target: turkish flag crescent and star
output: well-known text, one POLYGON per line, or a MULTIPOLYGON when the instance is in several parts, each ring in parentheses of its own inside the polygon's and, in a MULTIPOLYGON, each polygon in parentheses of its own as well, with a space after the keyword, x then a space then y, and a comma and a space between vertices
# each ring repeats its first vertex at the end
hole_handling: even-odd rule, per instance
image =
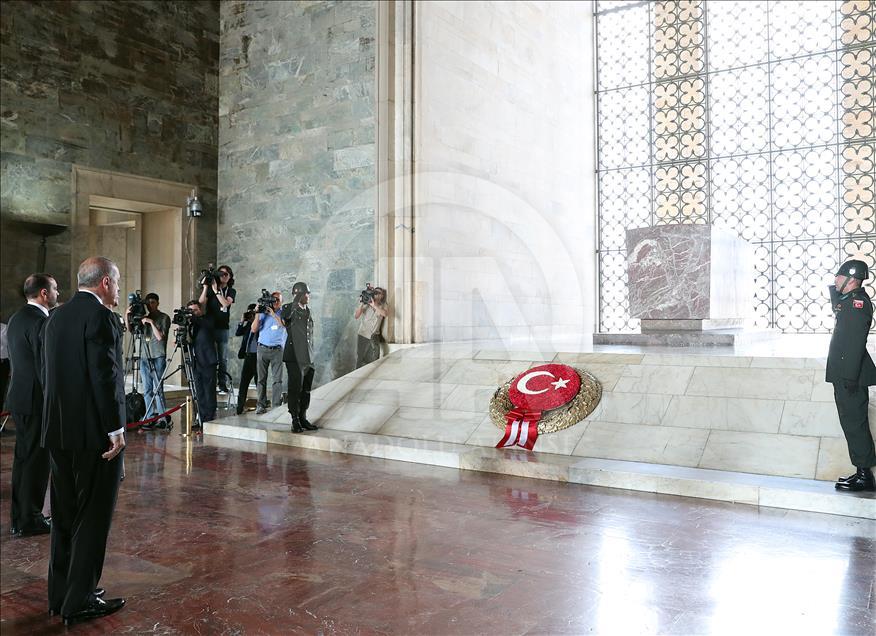
POLYGON ((506 423, 505 434, 496 447, 500 448, 518 446, 529 450, 533 449, 538 436, 537 425, 544 412, 555 409, 572 401, 579 392, 581 383, 578 373, 570 366, 559 364, 546 364, 528 369, 513 379, 509 392, 509 398, 514 407, 506 414, 506 423))

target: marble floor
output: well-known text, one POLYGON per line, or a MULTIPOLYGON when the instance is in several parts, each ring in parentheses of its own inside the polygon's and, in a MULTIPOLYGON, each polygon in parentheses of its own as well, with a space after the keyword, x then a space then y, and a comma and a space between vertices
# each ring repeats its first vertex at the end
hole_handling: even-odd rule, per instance
MULTIPOLYGON (((196 438, 188 444, 175 433, 131 434, 126 461, 128 475, 122 486, 102 582, 110 596, 126 596, 129 605, 114 616, 70 629, 77 633, 250 634, 717 634, 872 634, 876 621, 876 521, 558 483, 219 438, 196 438)), ((13 437, 0 438, 0 526, 0 631, 3 635, 64 632, 59 620, 48 618, 45 595, 48 537, 13 539, 8 536, 9 487, 13 437)))

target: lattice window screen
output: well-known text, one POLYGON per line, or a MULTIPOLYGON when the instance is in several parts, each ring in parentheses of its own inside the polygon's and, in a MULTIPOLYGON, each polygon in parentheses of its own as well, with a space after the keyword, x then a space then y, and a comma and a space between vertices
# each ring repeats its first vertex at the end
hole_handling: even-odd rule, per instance
MULTIPOLYGON (((824 288, 841 261, 860 257, 876 269, 876 213, 873 208, 876 171, 876 0, 831 1, 673 1, 662 2, 596 1, 599 206, 600 332, 635 331, 638 321, 628 317, 625 229, 668 223, 711 223, 731 230, 752 243, 756 251, 755 312, 757 325, 794 333, 828 332, 834 323, 824 288)), ((874 278, 867 285, 874 297, 874 278)))

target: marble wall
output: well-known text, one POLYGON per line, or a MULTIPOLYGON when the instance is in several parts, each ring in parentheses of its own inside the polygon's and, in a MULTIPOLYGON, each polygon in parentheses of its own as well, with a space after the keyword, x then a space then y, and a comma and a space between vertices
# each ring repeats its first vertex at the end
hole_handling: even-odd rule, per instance
MULTIPOLYGON (((15 222, 26 221, 64 225, 70 224, 72 164, 199 185, 207 211, 201 221, 199 251, 211 255, 215 250, 217 126, 217 79, 219 2, 198 0, 188 2, 160 3, 141 1, 117 2, 5 2, 0 5, 0 42, 2 46, 2 103, 0 155, 0 207, 2 211, 2 276, 0 298, 4 320, 20 305, 22 280, 36 268, 39 237, 15 222)), ((55 274, 67 295, 71 276, 69 230, 49 239, 45 269, 55 274)))
POLYGON ((360 288, 373 279, 376 158, 375 135, 375 65, 376 3, 372 2, 231 2, 221 3, 219 138, 219 204, 218 259, 234 268, 239 296, 232 320, 238 320, 247 302, 254 302, 262 287, 289 295, 294 281, 307 281, 313 292, 311 303, 315 319, 317 384, 349 371, 355 366, 356 326, 352 319, 360 288))
POLYGON ((416 2, 414 13, 415 31, 414 159, 415 163, 415 333, 417 341, 451 340, 498 336, 503 338, 592 333, 595 313, 594 152, 592 117, 592 17, 589 3, 507 2, 416 2))

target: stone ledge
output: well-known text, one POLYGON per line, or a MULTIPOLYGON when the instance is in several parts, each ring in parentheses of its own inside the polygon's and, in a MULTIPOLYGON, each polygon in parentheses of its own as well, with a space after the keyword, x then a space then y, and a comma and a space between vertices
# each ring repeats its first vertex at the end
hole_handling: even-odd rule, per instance
POLYGON ((708 331, 687 331, 683 330, 667 331, 652 331, 645 333, 593 333, 593 345, 652 346, 685 347, 736 347, 775 340, 780 334, 775 330, 716 329, 708 331))
POLYGON ((208 422, 204 428, 204 434, 393 460, 588 485, 701 498, 784 509, 848 516, 876 520, 876 493, 839 494, 830 482, 615 460, 576 457, 479 447, 457 444, 323 429, 312 433, 294 435, 283 425, 240 417, 232 417, 216 422, 208 422))

